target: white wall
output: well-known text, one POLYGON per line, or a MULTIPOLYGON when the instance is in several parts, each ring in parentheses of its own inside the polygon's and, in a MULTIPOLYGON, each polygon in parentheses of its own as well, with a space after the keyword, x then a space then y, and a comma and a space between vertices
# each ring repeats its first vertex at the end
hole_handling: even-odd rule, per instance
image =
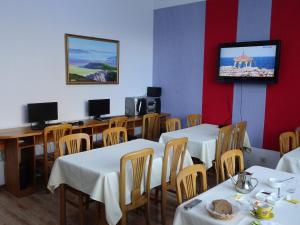
POLYGON ((1 2, 0 13, 1 42, 0 47, 1 77, 0 88, 0 100, 1 104, 0 115, 0 129, 25 125, 25 110, 27 103, 54 101, 59 103, 59 121, 82 119, 87 116, 85 103, 88 99, 101 98, 111 98, 111 114, 125 114, 124 99, 127 96, 143 95, 146 91, 146 87, 152 84, 153 17, 153 2, 136 0, 50 0, 29 0, 23 1, 11 0, 1 2), (64 37, 65 33, 75 34, 120 40, 120 85, 78 85, 74 86, 66 85, 65 78, 65 64, 64 37))
POLYGON ((186 4, 202 1, 207 1, 205 0, 154 0, 154 9, 156 9, 170 7, 178 5, 186 4))

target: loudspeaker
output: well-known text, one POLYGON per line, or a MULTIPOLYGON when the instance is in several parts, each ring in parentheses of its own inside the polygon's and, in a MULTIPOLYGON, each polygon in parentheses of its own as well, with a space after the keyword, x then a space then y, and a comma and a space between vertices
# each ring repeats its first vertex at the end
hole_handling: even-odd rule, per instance
POLYGON ((160 97, 161 95, 161 87, 147 87, 147 96, 150 97, 160 97))
POLYGON ((160 98, 156 98, 155 101, 155 109, 156 113, 161 113, 161 99, 160 98))

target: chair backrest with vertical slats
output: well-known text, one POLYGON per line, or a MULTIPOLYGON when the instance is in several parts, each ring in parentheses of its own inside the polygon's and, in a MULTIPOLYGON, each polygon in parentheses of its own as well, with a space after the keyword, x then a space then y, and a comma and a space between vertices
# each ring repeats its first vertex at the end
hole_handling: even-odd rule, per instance
POLYGON ((297 143, 296 139, 296 135, 295 132, 284 132, 279 136, 280 150, 281 156, 286 153, 290 151, 295 148, 296 148, 297 143))
POLYGON ((187 127, 191 127, 193 126, 200 125, 202 121, 202 116, 199 114, 191 114, 187 116, 187 127))
POLYGON ((72 125, 68 124, 58 124, 60 125, 55 125, 49 126, 44 129, 44 149, 45 155, 48 151, 48 148, 49 142, 53 142, 54 146, 54 161, 60 154, 59 145, 59 141, 63 136, 71 134, 72 130, 72 125))
POLYGON ((128 117, 124 116, 119 116, 121 117, 114 117, 109 120, 109 128, 116 127, 123 127, 127 128, 127 125, 128 117))
POLYGON ((240 121, 242 122, 238 122, 235 126, 234 129, 233 144, 232 148, 237 149, 243 149, 244 140, 246 131, 247 123, 246 121, 240 121))
POLYGON ((200 164, 196 164, 185 168, 179 172, 177 177, 176 180, 176 191, 178 204, 181 204, 183 201, 183 196, 185 196, 185 201, 189 200, 197 195, 196 188, 196 181, 197 173, 200 173, 201 175, 202 180, 201 184, 201 191, 203 192, 207 190, 207 179, 206 170, 204 166, 200 164))
POLYGON ((167 187, 162 189, 175 189, 176 182, 176 178, 178 171, 182 170, 185 156, 188 139, 186 137, 182 138, 173 139, 167 143, 165 147, 163 160, 162 171, 162 177, 161 182, 162 186, 166 186, 167 187), (170 174, 167 174, 168 170, 169 167, 170 174))
MULTIPOLYGON (((228 125, 219 129, 219 131, 216 146, 216 153, 215 158, 216 168, 219 172, 220 171, 221 161, 221 155, 225 152, 232 149, 233 131, 233 127, 232 125, 228 125)), ((217 181, 218 179, 220 177, 217 177, 217 181)))
POLYGON ((238 149, 233 149, 235 150, 230 150, 222 154, 221 159, 221 180, 224 181, 230 173, 231 176, 233 176, 236 174, 237 170, 236 163, 238 158, 239 165, 238 170, 238 172, 242 172, 244 169, 244 160, 243 153, 242 151, 238 149), (225 173, 226 170, 226 175, 225 173))
POLYGON ((159 138, 160 129, 159 114, 155 113, 150 113, 143 116, 142 134, 142 138, 145 139, 151 140, 155 140, 159 138))
POLYGON ((127 142, 128 140, 127 133, 127 129, 124 127, 111 127, 113 128, 109 128, 103 131, 103 140, 104 146, 108 146, 118 144, 123 142, 127 142))
POLYGON ((150 193, 150 185, 152 165, 154 150, 150 148, 145 148, 145 149, 128 153, 122 156, 120 163, 120 180, 119 184, 120 200, 120 205, 122 212, 128 209, 128 210, 136 208, 144 204, 149 201, 150 193), (131 162, 132 168, 132 179, 131 202, 130 204, 126 206, 125 198, 126 192, 126 180, 128 169, 127 162, 131 162), (141 189, 142 185, 145 185, 143 190, 141 189))
POLYGON ((296 137, 296 146, 299 147, 300 145, 300 127, 298 127, 295 129, 296 137))
POLYGON ((83 146, 85 146, 85 150, 90 150, 90 138, 88 134, 82 133, 75 133, 77 134, 72 134, 64 136, 65 137, 60 138, 59 142, 60 156, 68 154, 71 154, 78 153, 83 150, 83 146), (82 145, 82 141, 85 141, 85 145, 82 145))
POLYGON ((166 120, 166 128, 167 132, 169 132, 181 129, 181 122, 179 118, 170 118, 166 120))

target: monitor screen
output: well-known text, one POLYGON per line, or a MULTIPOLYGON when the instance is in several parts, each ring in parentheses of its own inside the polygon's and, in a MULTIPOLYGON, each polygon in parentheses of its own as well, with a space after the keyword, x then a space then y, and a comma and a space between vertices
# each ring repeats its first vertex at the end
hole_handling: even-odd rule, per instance
POLYGON ((221 44, 219 47, 219 62, 217 79, 220 81, 265 81, 276 82, 278 73, 279 59, 280 41, 256 41, 254 42, 245 42, 231 43, 221 44))
POLYGON ((110 114, 110 99, 96 99, 94 100, 89 100, 88 102, 88 106, 89 116, 99 116, 107 114, 110 114))
POLYGON ((27 108, 28 110, 28 121, 29 123, 46 121, 55 120, 59 119, 58 118, 58 106, 57 108, 58 103, 56 102, 46 102, 44 103, 34 103, 28 104, 27 108))

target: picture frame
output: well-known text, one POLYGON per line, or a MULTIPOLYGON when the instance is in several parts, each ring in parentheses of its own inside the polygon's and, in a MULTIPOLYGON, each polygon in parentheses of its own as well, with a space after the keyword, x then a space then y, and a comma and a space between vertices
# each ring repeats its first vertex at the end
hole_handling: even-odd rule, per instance
POLYGON ((88 84, 119 84, 119 54, 120 42, 117 40, 98 38, 79 35, 69 34, 65 34, 65 50, 66 72, 66 81, 67 85, 88 84))

